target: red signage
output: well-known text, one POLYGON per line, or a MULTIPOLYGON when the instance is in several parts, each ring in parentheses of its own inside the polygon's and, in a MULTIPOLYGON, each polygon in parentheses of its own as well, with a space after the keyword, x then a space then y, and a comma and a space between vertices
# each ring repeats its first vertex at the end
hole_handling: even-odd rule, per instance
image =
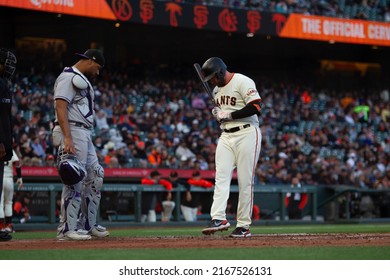
MULTIPOLYGON (((112 178, 128 180, 135 179, 139 179, 150 175, 150 172, 156 169, 130 168, 105 168, 105 178, 112 178)), ((33 167, 23 166, 22 171, 22 177, 39 177, 49 179, 58 178, 58 173, 56 167, 33 167)), ((215 171, 209 170, 200 171, 202 178, 214 180, 215 176, 215 171)), ((179 177, 186 178, 190 178, 194 170, 174 170, 178 173, 179 177)), ((172 169, 157 169, 162 175, 162 177, 168 177, 172 169)))

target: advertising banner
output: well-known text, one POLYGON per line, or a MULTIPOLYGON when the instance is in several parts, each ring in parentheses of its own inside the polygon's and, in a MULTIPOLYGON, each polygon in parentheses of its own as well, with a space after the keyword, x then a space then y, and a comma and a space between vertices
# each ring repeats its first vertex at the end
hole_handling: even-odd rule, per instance
POLYGON ((259 11, 227 8, 210 6, 197 5, 164 1, 140 0, 136 1, 122 0, 0 0, 0 6, 5 6, 47 12, 59 13, 127 22, 134 22, 144 24, 169 26, 177 28, 187 28, 233 32, 260 34, 275 35, 281 30, 282 24, 287 20, 286 15, 265 13, 259 11))
POLYGON ((390 46, 390 24, 386 23, 361 20, 352 20, 314 16, 308 16, 295 14, 291 14, 288 18, 282 30, 278 36, 282 37, 299 39, 329 41, 359 44, 368 44, 375 45, 390 46))
POLYGON ((141 0, 134 1, 126 0, 0 0, 0 6, 4 6, 48 12, 59 13, 126 22, 133 22, 148 25, 161 25, 176 28, 188 28, 202 30, 211 30, 232 33, 248 33, 306 40, 314 40, 358 44, 368 44, 380 46, 390 46, 390 23, 360 20, 352 20, 308 15, 271 13, 254 10, 190 4, 192 3, 179 3, 172 1, 163 1, 141 0))
MULTIPOLYGON (((105 168, 105 178, 110 179, 114 178, 118 179, 122 179, 141 178, 149 175, 151 171, 156 169, 136 168, 105 168)), ((58 170, 54 167, 43 166, 41 167, 23 166, 22 171, 23 177, 30 178, 35 178, 44 177, 47 179, 51 179, 56 178, 59 180, 58 170)), ((185 170, 176 170, 180 177, 186 178, 190 178, 195 170, 189 169, 185 170)), ((202 170, 201 173, 202 177, 206 179, 211 179, 215 178, 215 170, 202 170)), ((163 177, 168 177, 172 169, 166 169, 162 168, 157 170, 159 171, 163 177)), ((234 172, 233 177, 235 180, 236 176, 236 172, 234 172)))
POLYGON ((74 15, 79 16, 98 18, 105 19, 115 20, 116 19, 111 9, 108 5, 105 0, 0 0, 0 6, 5 6, 24 9, 34 10, 39 11, 74 15))

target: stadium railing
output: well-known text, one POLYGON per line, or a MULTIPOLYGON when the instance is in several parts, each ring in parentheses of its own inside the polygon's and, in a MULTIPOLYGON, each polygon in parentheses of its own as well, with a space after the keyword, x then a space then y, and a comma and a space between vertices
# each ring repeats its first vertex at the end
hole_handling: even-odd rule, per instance
MULTIPOLYGON (((124 215, 117 215, 114 211, 109 214, 109 219, 113 221, 132 221, 141 222, 142 193, 147 192, 166 192, 166 189, 160 185, 148 185, 148 186, 137 184, 106 184, 102 190, 103 196, 104 198, 104 192, 130 192, 134 193, 134 214, 124 215)), ((62 184, 58 183, 30 183, 17 192, 48 192, 48 203, 46 211, 47 215, 32 215, 32 219, 31 222, 56 223, 57 222, 56 211, 56 202, 58 195, 62 190, 62 184)), ((285 195, 293 190, 288 186, 280 185, 267 185, 265 186, 255 186, 254 193, 262 193, 277 194, 278 198, 278 206, 274 212, 278 212, 281 221, 286 220, 285 195)), ((314 186, 307 186, 299 189, 294 188, 293 192, 307 193, 311 202, 310 207, 310 215, 312 220, 316 221, 317 211, 317 188, 314 186)), ((181 221, 182 217, 180 211, 181 200, 180 202, 181 192, 185 191, 185 187, 179 187, 172 190, 174 196, 174 200, 176 205, 174 210, 173 217, 173 221, 181 221)), ((195 186, 191 188, 191 192, 213 193, 213 189, 206 189, 195 186)), ((231 188, 231 193, 238 193, 238 186, 234 185, 231 188)), ((29 211, 33 210, 31 206, 29 211)))

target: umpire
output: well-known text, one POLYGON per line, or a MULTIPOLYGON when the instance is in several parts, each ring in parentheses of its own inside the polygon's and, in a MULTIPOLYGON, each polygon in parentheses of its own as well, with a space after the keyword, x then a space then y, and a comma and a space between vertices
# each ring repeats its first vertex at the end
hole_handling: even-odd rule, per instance
MULTIPOLYGON (((17 60, 15 55, 12 52, 2 48, 0 48, 0 195, 1 197, 3 186, 3 182, 4 162, 9 161, 12 157, 13 153, 12 146, 12 118, 11 114, 12 102, 12 94, 9 88, 10 80, 14 73, 15 72, 17 60)), ((13 237, 6 232, 0 232, 0 241, 9 241, 13 237)))

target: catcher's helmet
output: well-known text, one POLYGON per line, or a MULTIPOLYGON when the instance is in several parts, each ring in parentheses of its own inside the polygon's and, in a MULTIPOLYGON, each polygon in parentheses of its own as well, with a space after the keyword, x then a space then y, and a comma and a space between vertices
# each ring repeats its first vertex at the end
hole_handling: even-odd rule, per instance
POLYGON ((204 77, 204 81, 207 82, 213 78, 215 75, 219 80, 223 80, 227 69, 226 65, 221 58, 215 57, 211 57, 203 64, 202 69, 204 77))
POLYGON ((2 73, 0 73, 3 77, 10 80, 15 71, 16 67, 17 60, 15 55, 12 52, 2 48, 0 50, 0 64, 4 66, 2 73))
POLYGON ((86 170, 76 156, 72 154, 61 154, 59 156, 57 168, 61 181, 66 185, 70 185, 68 186, 74 185, 78 183, 83 180, 86 174, 86 170))

